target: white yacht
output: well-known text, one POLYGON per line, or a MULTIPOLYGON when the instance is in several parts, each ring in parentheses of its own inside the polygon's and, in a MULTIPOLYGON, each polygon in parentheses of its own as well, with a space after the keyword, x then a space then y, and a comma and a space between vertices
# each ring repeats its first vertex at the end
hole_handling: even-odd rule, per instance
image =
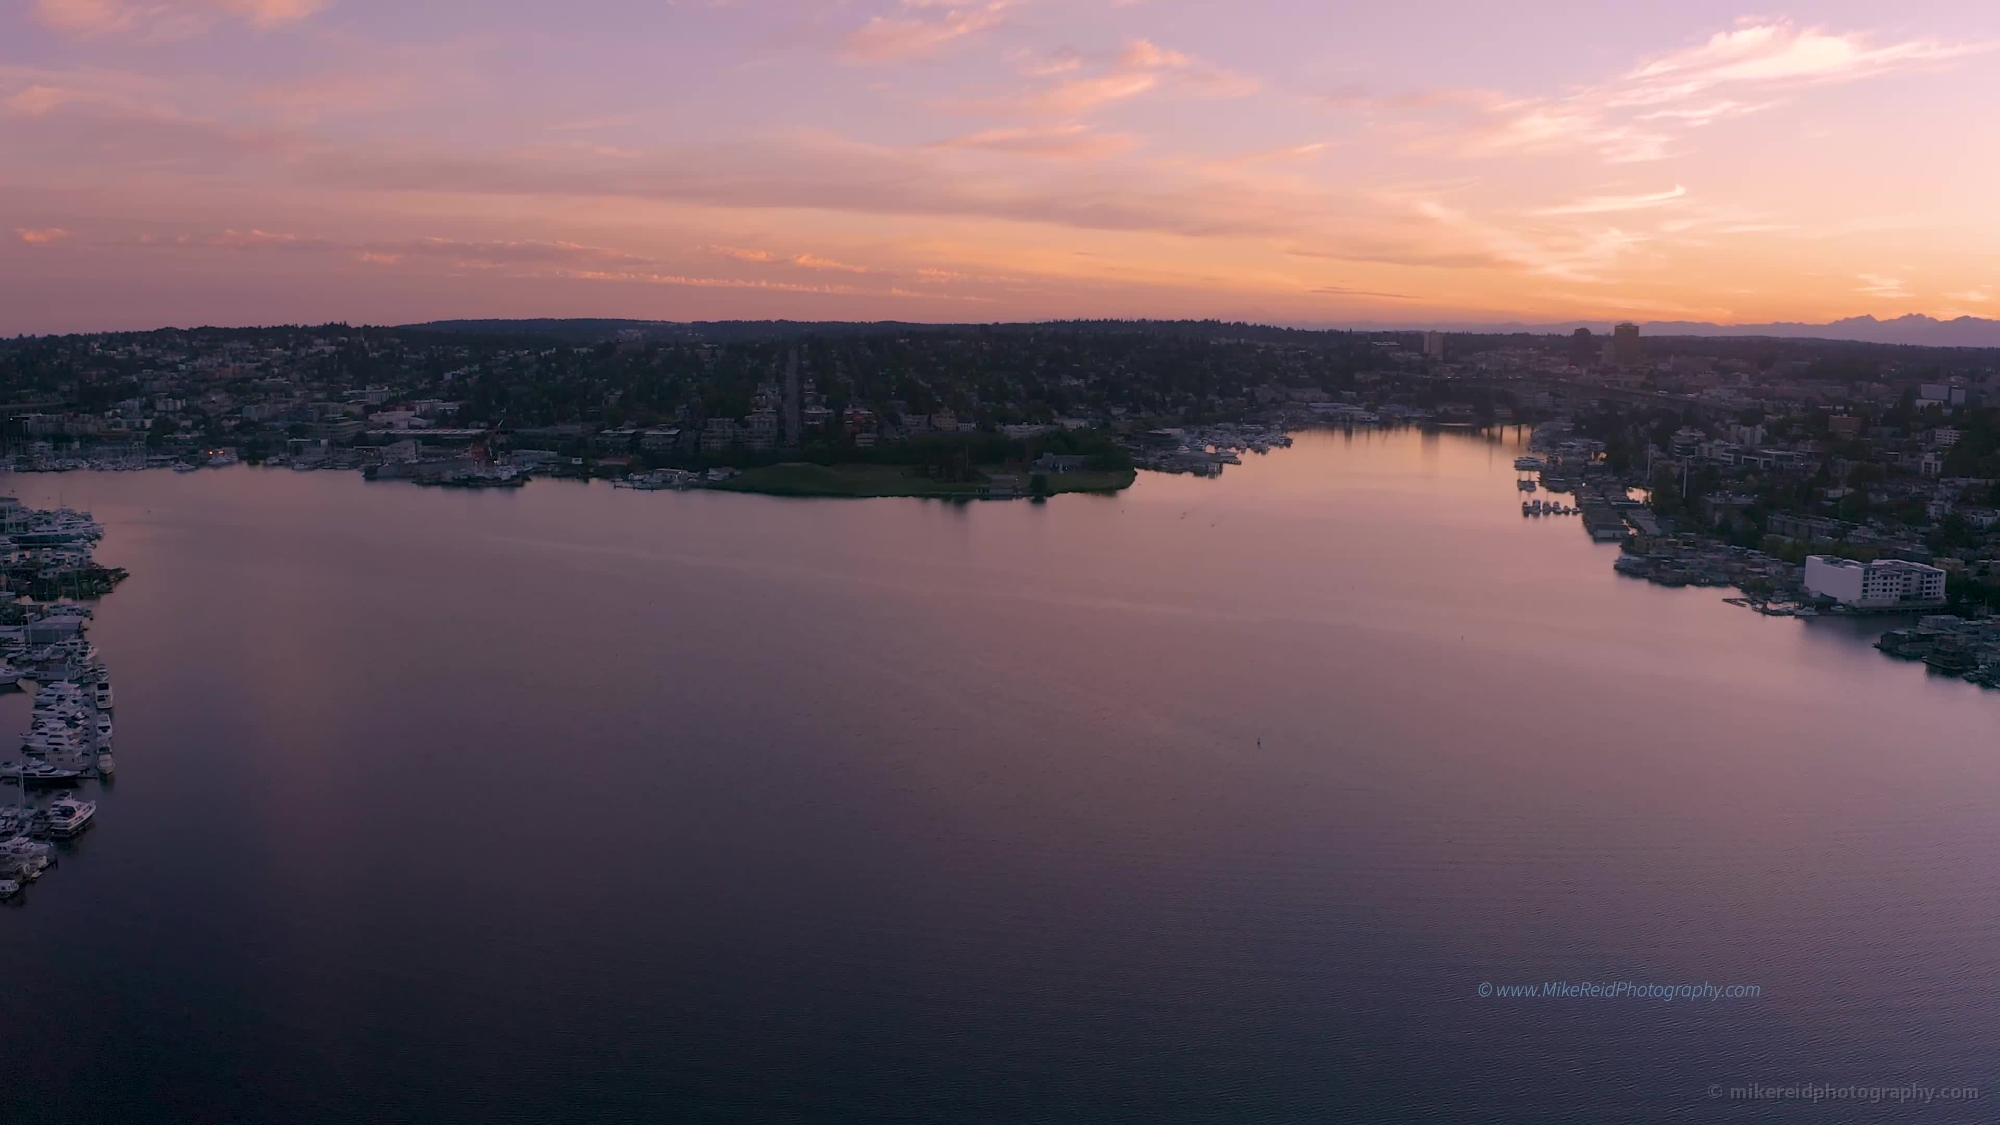
POLYGON ((115 706, 112 688, 108 680, 100 680, 92 686, 92 690, 95 704, 99 710, 104 711, 114 710, 115 706))
POLYGON ((114 756, 107 750, 99 752, 96 757, 96 767, 101 778, 108 778, 115 774, 116 766, 114 756))
POLYGON ((0 686, 8 686, 18 684, 22 674, 10 663, 0 659, 0 686))
POLYGON ((51 832, 60 839, 75 836, 88 827, 96 811, 96 803, 72 798, 63 798, 52 803, 48 809, 51 832))
POLYGON ((19 894, 22 888, 20 882, 10 879, 0 879, 0 901, 5 901, 19 894))

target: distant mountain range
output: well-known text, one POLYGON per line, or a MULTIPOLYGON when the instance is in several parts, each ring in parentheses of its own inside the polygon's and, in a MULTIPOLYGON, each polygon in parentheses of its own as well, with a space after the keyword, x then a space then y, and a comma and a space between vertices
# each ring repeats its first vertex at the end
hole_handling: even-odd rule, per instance
MULTIPOLYGON (((1640 322, 1642 336, 1753 337, 1838 340, 1897 345, 1991 348, 2000 347, 2000 321, 1966 316, 1944 321, 1917 313, 1887 320, 1865 315, 1819 324, 1788 322, 1724 325, 1703 322, 1671 321, 1640 322)), ((1359 324, 1350 326, 1366 330, 1403 331, 1427 327, 1437 330, 1486 334, 1567 334, 1585 326, 1597 333, 1609 333, 1611 322, 1568 321, 1552 323, 1444 323, 1426 326, 1407 324, 1359 324)))
MULTIPOLYGON (((684 322, 598 319, 446 320, 402 327, 435 332, 552 336, 585 343, 621 338, 725 340, 881 331, 919 331, 969 326, 942 324, 772 321, 684 322)), ((1967 316, 1945 321, 1916 313, 1888 320, 1866 315, 1817 324, 1789 322, 1725 325, 1702 322, 1654 321, 1640 323, 1642 335, 1658 337, 1751 337, 1831 340, 1929 347, 2000 348, 2000 321, 1967 316)), ((1406 333, 1428 329, 1479 334, 1569 334, 1584 326, 1596 333, 1610 333, 1611 322, 1566 321, 1549 323, 1438 322, 1427 324, 1353 323, 1291 326, 1291 330, 1335 329, 1406 333)), ((1219 322, 1087 322, 1066 322, 1072 327, 1103 330, 1142 325, 1164 331, 1260 329, 1281 334, 1288 328, 1276 326, 1223 325, 1219 322)), ((1010 328, 1031 328, 1025 323, 1010 328)))

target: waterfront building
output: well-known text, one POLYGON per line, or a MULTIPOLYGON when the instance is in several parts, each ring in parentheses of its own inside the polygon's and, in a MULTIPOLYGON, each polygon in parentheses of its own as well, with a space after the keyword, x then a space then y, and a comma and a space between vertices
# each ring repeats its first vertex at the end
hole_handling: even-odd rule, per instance
POLYGON ((1945 602, 1945 571, 1936 567, 1899 559, 1884 559, 1866 563, 1838 557, 1814 555, 1806 559, 1804 582, 1807 592, 1858 608, 1911 608, 1940 605, 1945 602))

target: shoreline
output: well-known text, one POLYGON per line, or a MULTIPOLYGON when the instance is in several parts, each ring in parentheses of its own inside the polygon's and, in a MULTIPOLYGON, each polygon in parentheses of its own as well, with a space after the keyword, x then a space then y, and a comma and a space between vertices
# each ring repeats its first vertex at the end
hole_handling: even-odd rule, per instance
POLYGON ((984 480, 946 481, 909 473, 904 466, 857 462, 827 466, 804 462, 787 463, 744 470, 705 486, 708 490, 804 498, 854 499, 899 497, 965 500, 1031 499, 1066 494, 1114 494, 1132 486, 1138 477, 1135 469, 1038 474, 980 470, 984 480), (1038 476, 1046 483, 1046 492, 1038 492, 1033 484, 1038 476))

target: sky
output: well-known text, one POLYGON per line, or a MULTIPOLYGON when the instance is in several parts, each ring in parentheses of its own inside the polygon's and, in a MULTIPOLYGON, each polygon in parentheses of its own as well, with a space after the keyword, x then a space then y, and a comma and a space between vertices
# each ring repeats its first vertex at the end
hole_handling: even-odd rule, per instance
POLYGON ((1860 314, 2000 317, 2000 5, 1987 0, 1834 1, 1764 12, 1700 0, 1666 4, 1456 0, 483 0, 10 0, 0 8, 0 334, 211 324, 400 323, 459 317, 793 318, 967 322, 1087 317, 1212 317, 1305 325, 1587 320, 1821 321, 1860 314))

